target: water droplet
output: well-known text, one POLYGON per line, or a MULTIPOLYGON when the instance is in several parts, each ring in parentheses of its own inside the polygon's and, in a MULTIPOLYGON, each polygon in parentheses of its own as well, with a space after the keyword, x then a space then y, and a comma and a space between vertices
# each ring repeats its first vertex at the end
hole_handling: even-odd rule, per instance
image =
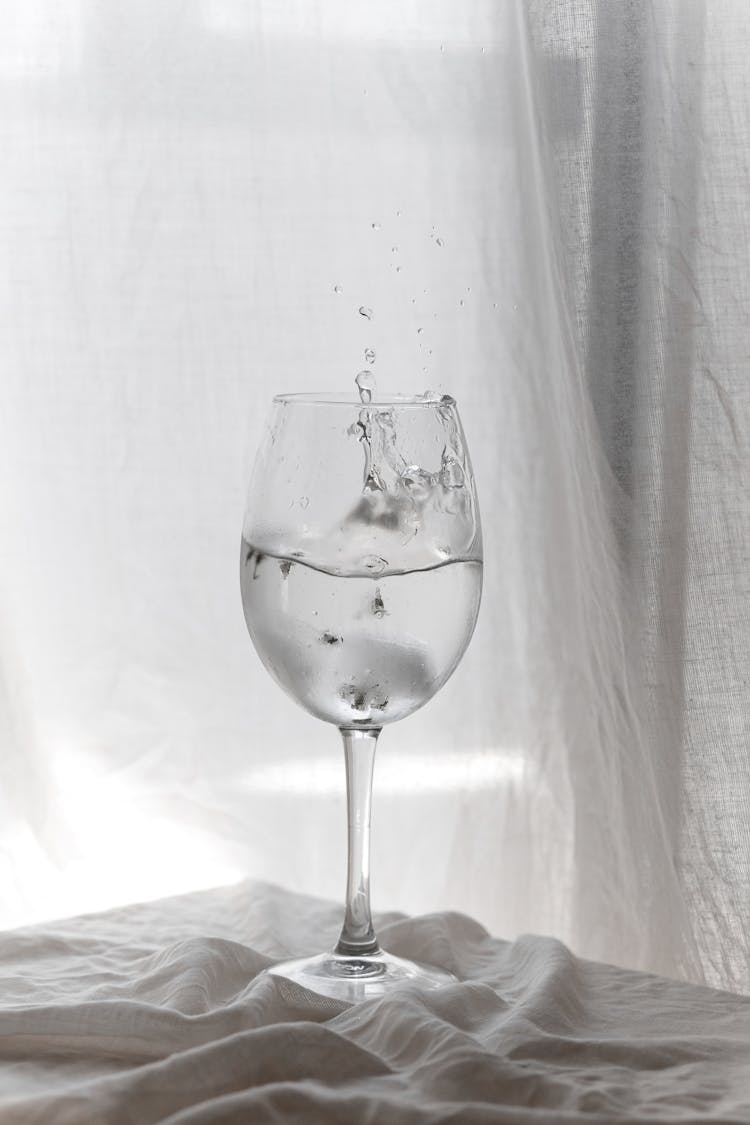
POLYGON ((288 578, 291 569, 294 564, 289 560, 281 560, 279 565, 281 574, 283 579, 288 578))
POLYGON ((518 309, 518 304, 514 303, 513 307, 514 311, 517 311, 518 309))
POLYGON ((442 238, 438 237, 435 240, 437 245, 441 247, 444 245, 442 238))
POLYGON ((360 306, 358 311, 361 316, 369 320, 371 320, 373 316, 373 310, 366 306, 360 306))
POLYGON ((387 560, 378 555, 367 555, 361 561, 362 567, 369 572, 372 576, 376 577, 382 574, 387 565, 387 560))
POLYGON ((341 294, 343 291, 342 287, 339 285, 334 285, 333 290, 335 294, 341 294))
POLYGON ((446 45, 442 44, 440 46, 440 52, 443 53, 445 52, 445 46, 446 45))
POLYGON ((492 308, 496 310, 498 308, 498 304, 497 302, 493 302, 492 308))
POLYGON ((371 402, 376 385, 373 373, 366 369, 359 372, 355 378, 355 382, 358 388, 362 404, 367 405, 371 402))
POLYGON ((459 301, 459 305, 463 307, 465 304, 465 302, 463 298, 462 297, 459 301))
POLYGON ((417 334, 422 334, 423 330, 422 326, 417 329, 417 334))
POLYGON ((416 298, 412 297, 411 299, 411 303, 414 304, 416 303, 416 298))
POLYGON ((463 469, 459 463, 455 458, 444 453, 443 458, 443 463, 440 475, 440 483, 446 488, 458 488, 463 487, 465 479, 463 469))
POLYGON ((481 48, 481 53, 484 54, 485 54, 485 48, 483 45, 481 48))
POLYGON ((372 604, 372 612, 374 616, 381 618, 386 615, 386 612, 380 588, 376 587, 374 598, 372 604))
POLYGON ((401 212, 402 211, 398 210, 396 212, 396 217, 401 217, 401 212))
POLYGON ((392 246, 391 249, 391 254, 395 254, 399 252, 399 250, 398 246, 392 246))
POLYGON ((302 496, 299 501, 300 507, 304 510, 308 508, 310 502, 308 496, 302 496))
POLYGON ((374 349, 370 347, 366 347, 364 351, 364 355, 365 361, 369 364, 373 364, 376 359, 376 353, 374 349))
POLYGON ((380 223, 378 222, 372 222, 371 226, 373 230, 380 230, 380 223))
POLYGON ((434 487, 434 477, 419 466, 410 466, 401 473, 401 484, 413 501, 425 501, 434 487))
POLYGON ((396 266, 394 271, 398 273, 401 272, 402 267, 400 266, 396 266))

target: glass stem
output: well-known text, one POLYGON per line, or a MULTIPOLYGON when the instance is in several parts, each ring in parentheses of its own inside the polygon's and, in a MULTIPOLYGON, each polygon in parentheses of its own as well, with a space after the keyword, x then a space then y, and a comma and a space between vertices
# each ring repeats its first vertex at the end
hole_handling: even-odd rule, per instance
POLYGON ((369 955, 380 951, 372 924, 369 887, 370 825, 372 778, 375 753, 380 729, 342 729, 346 767, 348 826, 348 862, 345 918, 335 953, 346 956, 369 955))

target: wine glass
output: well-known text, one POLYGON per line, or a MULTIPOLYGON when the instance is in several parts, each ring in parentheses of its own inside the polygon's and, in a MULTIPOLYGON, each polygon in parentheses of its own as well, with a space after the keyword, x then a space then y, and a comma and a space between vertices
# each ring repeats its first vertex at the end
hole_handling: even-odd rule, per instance
POLYGON ((330 393, 278 395, 273 399, 270 421, 256 459, 244 515, 240 565, 242 601, 248 630, 261 660, 276 682, 304 709, 341 730, 345 754, 348 816, 348 875, 343 929, 334 951, 276 965, 268 970, 324 995, 350 1000, 381 995, 394 983, 409 979, 431 988, 454 979, 448 972, 395 957, 381 949, 372 926, 369 891, 369 833, 372 775, 377 739, 383 726, 410 715, 429 700, 454 671, 471 638, 478 613, 482 582, 482 536, 473 475, 455 400, 449 396, 387 396, 373 402, 369 390, 358 395, 330 393))

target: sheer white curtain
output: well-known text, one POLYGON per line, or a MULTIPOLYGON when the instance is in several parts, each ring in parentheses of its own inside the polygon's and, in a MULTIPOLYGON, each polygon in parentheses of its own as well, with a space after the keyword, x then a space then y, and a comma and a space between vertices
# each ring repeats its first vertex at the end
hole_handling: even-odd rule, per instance
POLYGON ((556 934, 582 954, 747 990, 750 857, 748 718, 747 288, 748 14, 742 4, 583 0, 503 4, 197 1, 152 3, 12 1, 0 5, 0 234, 3 310, 0 326, 0 860, 3 926, 253 876, 340 898, 344 874, 343 768, 336 733, 304 715, 271 684, 246 639, 238 592, 239 532, 245 484, 271 393, 349 386, 369 346, 382 387, 450 391, 458 397, 477 472, 486 533, 486 592, 476 638, 454 678, 426 710, 384 733, 375 773, 374 905, 413 912, 446 906, 469 912, 503 937, 529 930, 556 934))

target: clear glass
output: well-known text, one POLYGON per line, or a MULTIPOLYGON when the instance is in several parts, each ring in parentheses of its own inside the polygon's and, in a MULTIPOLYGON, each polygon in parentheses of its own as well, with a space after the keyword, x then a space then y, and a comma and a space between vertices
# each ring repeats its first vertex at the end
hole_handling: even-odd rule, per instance
POLYGON ((479 608, 482 582, 482 536, 473 473, 455 401, 449 396, 394 397, 364 403, 357 395, 317 394, 276 396, 255 465, 244 516, 240 566, 243 609, 250 636, 263 663, 277 683, 308 712, 338 727, 343 737, 348 795, 348 868, 345 913, 341 935, 334 951, 275 966, 270 971, 322 994, 353 1000, 380 995, 393 983, 408 979, 433 988, 454 978, 444 970, 399 959, 380 948, 372 925, 369 885, 370 812, 373 764, 381 727, 413 713, 435 694, 456 668, 472 636, 479 608))

